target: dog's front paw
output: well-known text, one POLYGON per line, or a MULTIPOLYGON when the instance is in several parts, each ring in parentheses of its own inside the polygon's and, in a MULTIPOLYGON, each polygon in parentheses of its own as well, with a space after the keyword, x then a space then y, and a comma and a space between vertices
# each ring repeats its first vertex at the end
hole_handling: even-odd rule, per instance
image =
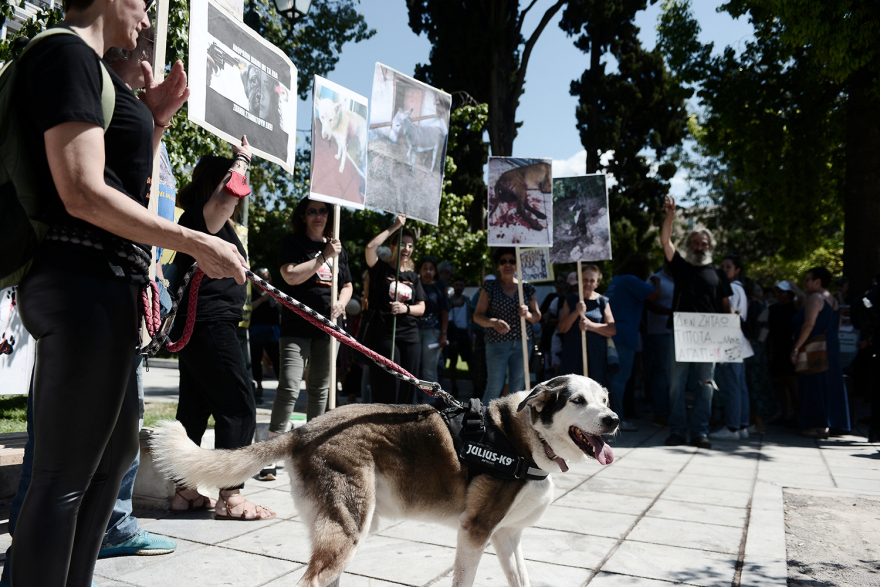
POLYGON ((338 160, 340 159, 341 154, 337 153, 337 155, 335 155, 335 159, 338 160))

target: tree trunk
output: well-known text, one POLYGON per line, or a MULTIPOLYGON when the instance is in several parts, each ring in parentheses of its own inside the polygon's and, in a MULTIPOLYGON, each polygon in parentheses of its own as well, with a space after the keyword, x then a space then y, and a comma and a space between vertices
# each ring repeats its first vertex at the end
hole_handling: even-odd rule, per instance
POLYGON ((850 281, 850 290, 857 294, 870 287, 871 279, 880 272, 880 180, 880 100, 872 96, 872 76, 865 68, 851 75, 848 83, 849 97, 847 101, 846 126, 845 219, 844 270, 850 281))

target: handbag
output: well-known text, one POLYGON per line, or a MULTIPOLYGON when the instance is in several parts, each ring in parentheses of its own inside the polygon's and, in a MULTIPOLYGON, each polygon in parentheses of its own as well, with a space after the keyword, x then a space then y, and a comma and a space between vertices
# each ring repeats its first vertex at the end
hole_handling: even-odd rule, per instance
POLYGON ((795 373, 798 375, 812 375, 821 373, 829 369, 829 365, 827 349, 827 339, 826 334, 831 322, 829 317, 829 322, 824 333, 809 338, 798 351, 797 356, 797 361, 795 365, 795 373))

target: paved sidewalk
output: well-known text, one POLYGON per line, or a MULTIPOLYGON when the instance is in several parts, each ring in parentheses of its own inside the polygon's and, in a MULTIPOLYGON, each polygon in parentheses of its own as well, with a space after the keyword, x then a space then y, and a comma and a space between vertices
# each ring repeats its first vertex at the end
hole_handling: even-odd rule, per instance
MULTIPOLYGON (((612 439, 616 460, 604 468, 594 462, 552 476, 557 488, 554 502, 537 525, 524 531, 523 549, 533 587, 622 587, 668 587, 672 585, 783 587, 787 581, 783 486, 880 496, 880 446, 867 444, 863 436, 844 436, 825 441, 805 440, 781 429, 740 443, 717 443, 712 451, 662 445, 668 431, 637 421, 643 428, 612 439)), ((123 557, 98 561, 95 580, 100 587, 121 586, 165 587, 178 586, 293 587, 303 574, 309 553, 308 528, 302 523, 290 498, 288 477, 282 469, 276 482, 249 481, 244 491, 249 498, 278 512, 278 518, 265 522, 216 522, 209 511, 179 515, 148 511, 135 511, 145 530, 177 539, 178 547, 173 554, 150 557, 123 557)), ((384 521, 379 532, 366 540, 341 581, 343 587, 451 586, 456 530, 426 523, 384 521)), ((506 587, 507 583, 491 547, 482 558, 475 584, 480 587, 506 587)), ((7 547, 9 536, 0 534, 0 552, 7 547)))

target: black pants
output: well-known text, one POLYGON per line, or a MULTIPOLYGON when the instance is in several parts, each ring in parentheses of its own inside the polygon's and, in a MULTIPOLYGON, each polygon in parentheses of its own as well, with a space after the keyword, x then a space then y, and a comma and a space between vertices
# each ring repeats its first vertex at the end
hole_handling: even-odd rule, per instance
MULTIPOLYGON (((411 404, 416 393, 422 393, 411 384, 403 382, 371 361, 369 365, 370 372, 370 385, 373 403, 400 404, 411 404)), ((403 342, 396 339, 393 361, 415 376, 417 376, 419 369, 421 346, 418 342, 403 342)), ((368 347, 385 357, 389 357, 391 349, 391 338, 375 340, 368 347)))
POLYGON ((277 377, 280 372, 280 364, 279 341, 266 341, 256 340, 252 331, 249 342, 251 359, 251 371, 254 382, 262 383, 263 375, 263 355, 264 350, 272 363, 273 369, 277 377))
MULTIPOLYGON (((207 426, 209 416, 213 414, 215 421, 215 448, 233 449, 251 445, 256 427, 256 406, 250 387, 250 374, 247 369, 237 335, 237 324, 232 322, 196 322, 190 342, 179 352, 180 386, 179 401, 176 419, 183 424, 189 438, 196 444, 200 444, 207 426)), ((177 340, 178 336, 175 331, 170 338, 177 340)), ((178 330, 181 321, 176 322, 174 330, 178 330)), ((236 489, 244 486, 240 485, 223 489, 236 489)))
POLYGON ((34 452, 33 475, 16 527, 13 551, 17 563, 12 569, 12 583, 19 587, 56 586, 90 587, 93 570, 122 479, 137 454, 139 406, 136 386, 128 387, 137 339, 136 306, 138 287, 127 283, 79 276, 37 263, 18 290, 19 308, 23 324, 37 342, 34 382, 34 452))

